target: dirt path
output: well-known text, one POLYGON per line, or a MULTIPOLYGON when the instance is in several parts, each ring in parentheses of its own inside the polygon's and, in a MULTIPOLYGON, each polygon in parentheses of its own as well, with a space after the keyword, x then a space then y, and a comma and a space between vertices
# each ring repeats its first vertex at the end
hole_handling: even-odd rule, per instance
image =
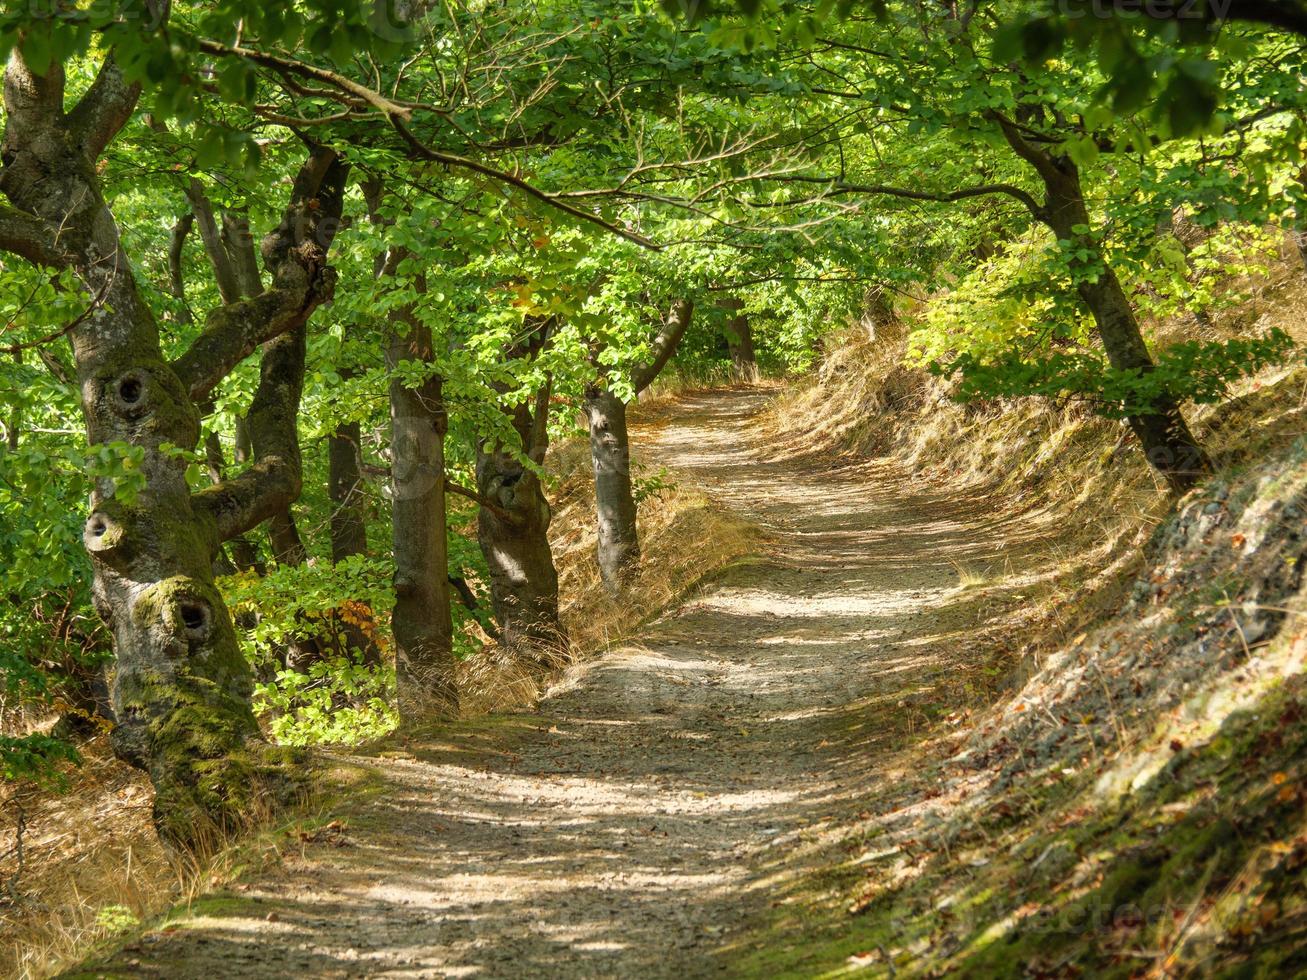
POLYGON ((273 875, 196 905, 193 920, 134 944, 92 974, 161 977, 692 977, 735 973, 741 952, 761 942, 802 941, 753 932, 802 838, 825 819, 857 807, 879 753, 904 742, 930 712, 932 696, 958 670, 949 653, 986 612, 986 599, 960 587, 956 562, 978 568, 1031 545, 1030 533, 950 501, 884 468, 822 470, 795 460, 767 462, 755 418, 767 395, 738 390, 684 398, 670 425, 637 433, 637 450, 685 473, 766 528, 778 543, 773 557, 734 567, 697 597, 649 629, 641 643, 608 654, 536 712, 475 722, 370 758, 386 787, 351 808, 343 835, 325 833, 273 875))

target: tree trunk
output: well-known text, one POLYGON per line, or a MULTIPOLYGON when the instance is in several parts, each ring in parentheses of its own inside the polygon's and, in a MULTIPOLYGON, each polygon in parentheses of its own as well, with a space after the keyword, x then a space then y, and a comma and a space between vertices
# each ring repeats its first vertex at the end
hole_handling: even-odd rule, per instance
MULTIPOLYGON (((452 619, 449 599, 444 447, 447 424, 440 377, 432 375, 414 389, 395 377, 390 384, 393 487, 392 513, 396 603, 391 617, 396 646, 397 686, 401 715, 406 721, 424 716, 456 714, 459 706, 452 641, 452 619)), ((431 362, 433 352, 431 331, 412 317, 407 317, 407 335, 393 331, 386 358, 392 371, 405 361, 431 362)))
MULTIPOLYGON (((448 424, 441 376, 431 373, 414 388, 404 384, 397 375, 390 380, 392 499, 391 503, 396 602, 392 614, 399 712, 403 722, 434 716, 455 716, 459 707, 449 586, 444 444, 448 424)), ((392 312, 385 357, 391 374, 402 365, 432 365, 435 351, 431 329, 416 316, 411 305, 392 312)), ((386 225, 391 220, 381 214, 386 189, 375 178, 362 185, 371 223, 386 225)), ((374 271, 379 281, 395 276, 409 252, 397 246, 376 257, 374 271)), ((425 289, 425 280, 418 274, 413 283, 418 291, 425 289)))
POLYGON ((331 501, 330 536, 333 562, 339 562, 350 556, 365 554, 367 549, 362 470, 360 464, 361 427, 357 421, 339 425, 329 438, 329 497, 331 501))
MULTIPOLYGON (((1151 413, 1129 415, 1128 421, 1143 447, 1147 460, 1176 491, 1184 492, 1211 469, 1210 461, 1192 434, 1177 403, 1169 396, 1160 396, 1154 399, 1151 413)), ((1155 369, 1132 308, 1113 270, 1106 266, 1096 283, 1081 282, 1078 291, 1093 316, 1110 363, 1117 370, 1135 370, 1143 375, 1155 369)))
POLYGON ((63 68, 56 62, 43 77, 31 71, 15 49, 5 74, 4 195, 10 203, 0 208, 0 247, 39 265, 73 269, 92 298, 92 308, 70 333, 89 443, 125 442, 141 452, 142 489, 131 499, 123 499, 112 480, 98 479, 83 537, 94 564, 94 606, 110 628, 117 657, 111 696, 118 723, 112 741, 119 756, 148 771, 155 788, 154 819, 164 839, 187 846, 206 838, 206 827, 230 828, 249 818, 256 796, 283 781, 275 762, 286 757, 262 744, 250 704, 252 679, 221 596, 213 583, 212 560, 223 541, 247 529, 299 490, 277 458, 260 459, 247 473, 193 494, 186 483, 187 460, 174 447, 195 448, 201 435, 197 405, 205 401, 218 381, 255 346, 302 322, 330 294, 331 278, 310 202, 331 165, 343 181, 334 153, 316 157, 303 173, 271 252, 276 285, 253 302, 218 308, 188 351, 172 363, 164 359, 156 319, 142 296, 95 170, 100 154, 133 112, 139 90, 126 84, 110 56, 76 106, 65 114, 63 68))
MULTIPOLYGON (((1012 124, 999 118, 999 126, 1015 152, 1034 167, 1042 179, 1046 192, 1045 206, 1036 215, 1059 239, 1092 253, 1091 264, 1099 270, 1092 280, 1082 273, 1076 289, 1093 317, 1109 363, 1117 370, 1146 374, 1156 369, 1132 307, 1096 236, 1087 231, 1090 221, 1077 168, 1073 161, 1029 144, 1012 124)), ((1190 431, 1177 402, 1168 395, 1155 398, 1149 413, 1128 415, 1129 424, 1140 441, 1148 461, 1177 492, 1186 490, 1211 469, 1210 461, 1190 431)))
MULTIPOLYGON (((113 635, 117 661, 111 698, 118 722, 112 741, 119 756, 149 772, 156 791, 155 817, 162 835, 175 842, 192 841, 207 820, 229 826, 249 805, 257 763, 248 746, 259 734, 250 706, 251 678, 222 599, 214 585, 211 562, 218 545, 212 524, 197 514, 185 479, 186 461, 167 448, 197 445, 200 416, 175 368, 164 359, 153 314, 141 296, 94 170, 95 155, 88 154, 62 110, 62 71, 55 66, 45 78, 29 73, 16 52, 6 72, 5 194, 16 207, 67 233, 58 243, 91 296, 104 298, 71 334, 89 441, 93 446, 120 440, 142 449, 143 490, 130 503, 117 496, 112 481, 96 481, 84 538, 95 566, 94 602, 113 635)), ((129 114, 136 98, 122 85, 122 113, 129 114)))
POLYGON ((602 581, 610 593, 618 594, 626 588, 638 570, 640 554, 637 526, 637 509, 632 490, 626 404, 605 387, 590 384, 585 391, 584 408, 588 423, 590 448, 593 468, 598 528, 597 554, 602 581))
MULTIPOLYGON (((637 525, 637 506, 633 496, 626 405, 603 385, 598 383, 586 387, 584 407, 589 431, 598 525, 597 556, 603 582, 611 593, 618 594, 626 588, 637 571, 641 555, 637 525)), ((676 301, 653 343, 651 360, 632 371, 632 383, 637 395, 654 381, 669 362, 692 320, 694 301, 683 298, 676 301)))
MULTIPOLYGON (((483 503, 478 513, 478 539, 489 569, 491 601, 505 647, 521 651, 543 669, 552 668, 566 641, 559 617, 558 578, 547 534, 552 515, 538 474, 504 446, 481 445, 478 450, 476 469, 477 489, 483 503)), ((548 384, 537 393, 534 406, 523 404, 512 409, 512 423, 520 438, 523 453, 537 466, 542 465, 547 449, 547 421, 550 390, 548 384)))
POLYGON ((743 311, 744 302, 735 296, 719 300, 719 306, 729 314, 724 328, 729 354, 737 375, 747 380, 751 380, 757 378, 757 366, 750 318, 743 311))
MULTIPOLYGON (((1298 205, 1295 226, 1292 232, 1293 241, 1300 260, 1305 270, 1307 270, 1307 206, 1298 205)), ((1307 190, 1307 167, 1303 167, 1298 173, 1297 180, 1302 190, 1307 190)))

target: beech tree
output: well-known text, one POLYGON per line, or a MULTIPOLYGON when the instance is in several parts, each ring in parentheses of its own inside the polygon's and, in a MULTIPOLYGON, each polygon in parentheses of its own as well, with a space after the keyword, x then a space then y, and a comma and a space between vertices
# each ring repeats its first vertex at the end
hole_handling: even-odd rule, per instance
MULTIPOLYGON (((632 487, 630 445, 627 420, 627 399, 612 387, 609 372, 604 371, 600 378, 585 385, 583 406, 587 421, 595 490, 598 536, 597 557, 603 582, 610 592, 621 593, 637 570, 641 556, 637 525, 637 509, 632 487)), ((629 397, 636 397, 656 380, 673 356, 692 319, 695 302, 687 297, 674 300, 650 347, 650 358, 630 372, 629 397)))

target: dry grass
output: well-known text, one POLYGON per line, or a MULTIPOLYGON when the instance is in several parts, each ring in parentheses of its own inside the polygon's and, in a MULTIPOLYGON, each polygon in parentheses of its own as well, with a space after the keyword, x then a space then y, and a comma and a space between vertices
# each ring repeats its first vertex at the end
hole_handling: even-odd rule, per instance
MULTIPOLYGON (((1065 525, 1060 545, 1066 556, 1045 591, 1049 622, 1078 621, 1075 611, 1093 592, 1128 573, 1138 549, 1172 503, 1163 484, 1143 460, 1126 425, 1098 418, 1083 406, 1028 399, 957 404, 948 383, 903 363, 908 344, 908 323, 901 322, 872 336, 857 326, 832 343, 830 353, 807 382, 776 400, 766 419, 775 456, 889 457, 925 481, 938 483, 970 499, 991 501, 996 513, 1027 509, 1065 525)), ((1240 384, 1221 405, 1191 407, 1187 416, 1219 467, 1239 466, 1302 430, 1307 398, 1307 372, 1299 365, 1269 370, 1240 384)), ((1188 317, 1148 325, 1159 346, 1190 339, 1220 340, 1281 327, 1300 343, 1307 343, 1307 279, 1296 257, 1285 257, 1265 277, 1227 282, 1226 290, 1242 298, 1202 327, 1188 317)), ((958 569, 961 584, 976 587, 970 570, 958 569)))
POLYGON ((107 934, 105 909, 116 909, 119 921, 124 916, 142 918, 166 908, 179 894, 184 875, 158 841, 150 819, 152 791, 147 777, 113 758, 106 736, 99 736, 83 748, 84 765, 70 773, 67 793, 55 794, 28 789, 8 795, 3 812, 7 854, 0 872, 11 884, 0 914, 0 974, 25 978, 43 976, 72 950, 82 948, 107 934), (26 821, 23 867, 19 869, 14 846, 20 807, 26 821))
MULTIPOLYGON (((50 976, 85 957, 97 945, 233 879, 253 866, 276 860, 284 843, 288 818, 297 825, 309 811, 309 801, 280 815, 280 827, 269 809, 248 814, 248 827, 234 840, 215 833, 187 855, 163 847, 150 820, 153 792, 146 775, 114 759, 107 736, 99 735, 82 747, 83 765, 70 771, 63 793, 29 788, 7 795, 3 807, 8 848, 0 872, 9 888, 0 903, 0 974, 26 980, 50 976), (13 846, 20 811, 26 823, 21 869, 13 846)), ((357 782, 358 776, 341 769, 325 775, 328 782, 357 782)))
MULTIPOLYGON (((597 536, 595 503, 588 441, 576 437, 552 449, 547 464, 551 478, 550 500, 553 512, 550 534, 560 585, 560 612, 567 640, 557 651, 536 651, 550 658, 545 674, 491 643, 460 665, 461 715, 470 717, 532 705, 566 669, 637 634, 644 623, 675 605, 704 578, 758 549, 761 539, 757 528, 711 501, 703 491, 671 473, 668 486, 647 496, 639 505, 639 530, 643 556, 639 574, 625 594, 613 598, 602 585, 596 558, 597 536)), ((632 415, 633 434, 639 431, 641 420, 688 388, 671 382, 654 396, 644 399, 632 415)), ((636 462, 636 479, 654 476, 636 462)))

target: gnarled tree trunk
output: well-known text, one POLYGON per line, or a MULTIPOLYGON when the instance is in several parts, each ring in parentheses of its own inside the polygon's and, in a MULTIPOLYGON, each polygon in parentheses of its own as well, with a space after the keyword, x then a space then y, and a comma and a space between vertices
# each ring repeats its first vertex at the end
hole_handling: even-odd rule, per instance
MULTIPOLYGON (((483 503, 478 513, 478 539, 489 569, 491 601, 504 646, 524 652, 544 670, 553 665, 553 654, 562 649, 565 640, 559 617, 558 578, 547 534, 552 514, 538 474, 516 454, 499 445, 483 444, 478 450, 476 469, 477 491, 483 503)), ((538 467, 543 463, 548 446, 547 425, 550 392, 548 384, 538 392, 533 405, 521 404, 512 409, 512 423, 519 436, 523 454, 538 467)))
MULTIPOLYGON (((155 820, 165 840, 193 844, 206 824, 229 827, 248 815, 253 796, 269 783, 271 755, 261 743, 250 705, 251 677, 212 574, 212 560, 222 542, 252 526, 299 492, 293 478, 275 457, 259 460, 245 475, 193 494, 186 482, 187 460, 172 447, 195 448, 200 437, 198 406, 227 372, 259 344, 299 325, 330 292, 331 280, 316 222, 307 219, 307 197, 298 192, 268 256, 275 286, 254 300, 215 309, 191 349, 172 363, 164 359, 154 315, 142 297, 96 174, 98 156, 133 112, 139 91, 126 84, 110 56, 77 106, 65 113, 62 69, 57 63, 39 76, 14 52, 4 78, 3 192, 9 203, 0 207, 0 248, 38 264, 74 270, 93 299, 93 308, 70 333, 90 443, 122 441, 141 450, 143 487, 133 499, 124 499, 108 479, 96 482, 84 539, 94 564, 94 603, 111 630, 117 661, 111 697, 118 722, 112 741, 119 756, 148 771, 156 790, 155 820)), ((335 154, 307 175, 296 187, 316 196, 335 154)))

